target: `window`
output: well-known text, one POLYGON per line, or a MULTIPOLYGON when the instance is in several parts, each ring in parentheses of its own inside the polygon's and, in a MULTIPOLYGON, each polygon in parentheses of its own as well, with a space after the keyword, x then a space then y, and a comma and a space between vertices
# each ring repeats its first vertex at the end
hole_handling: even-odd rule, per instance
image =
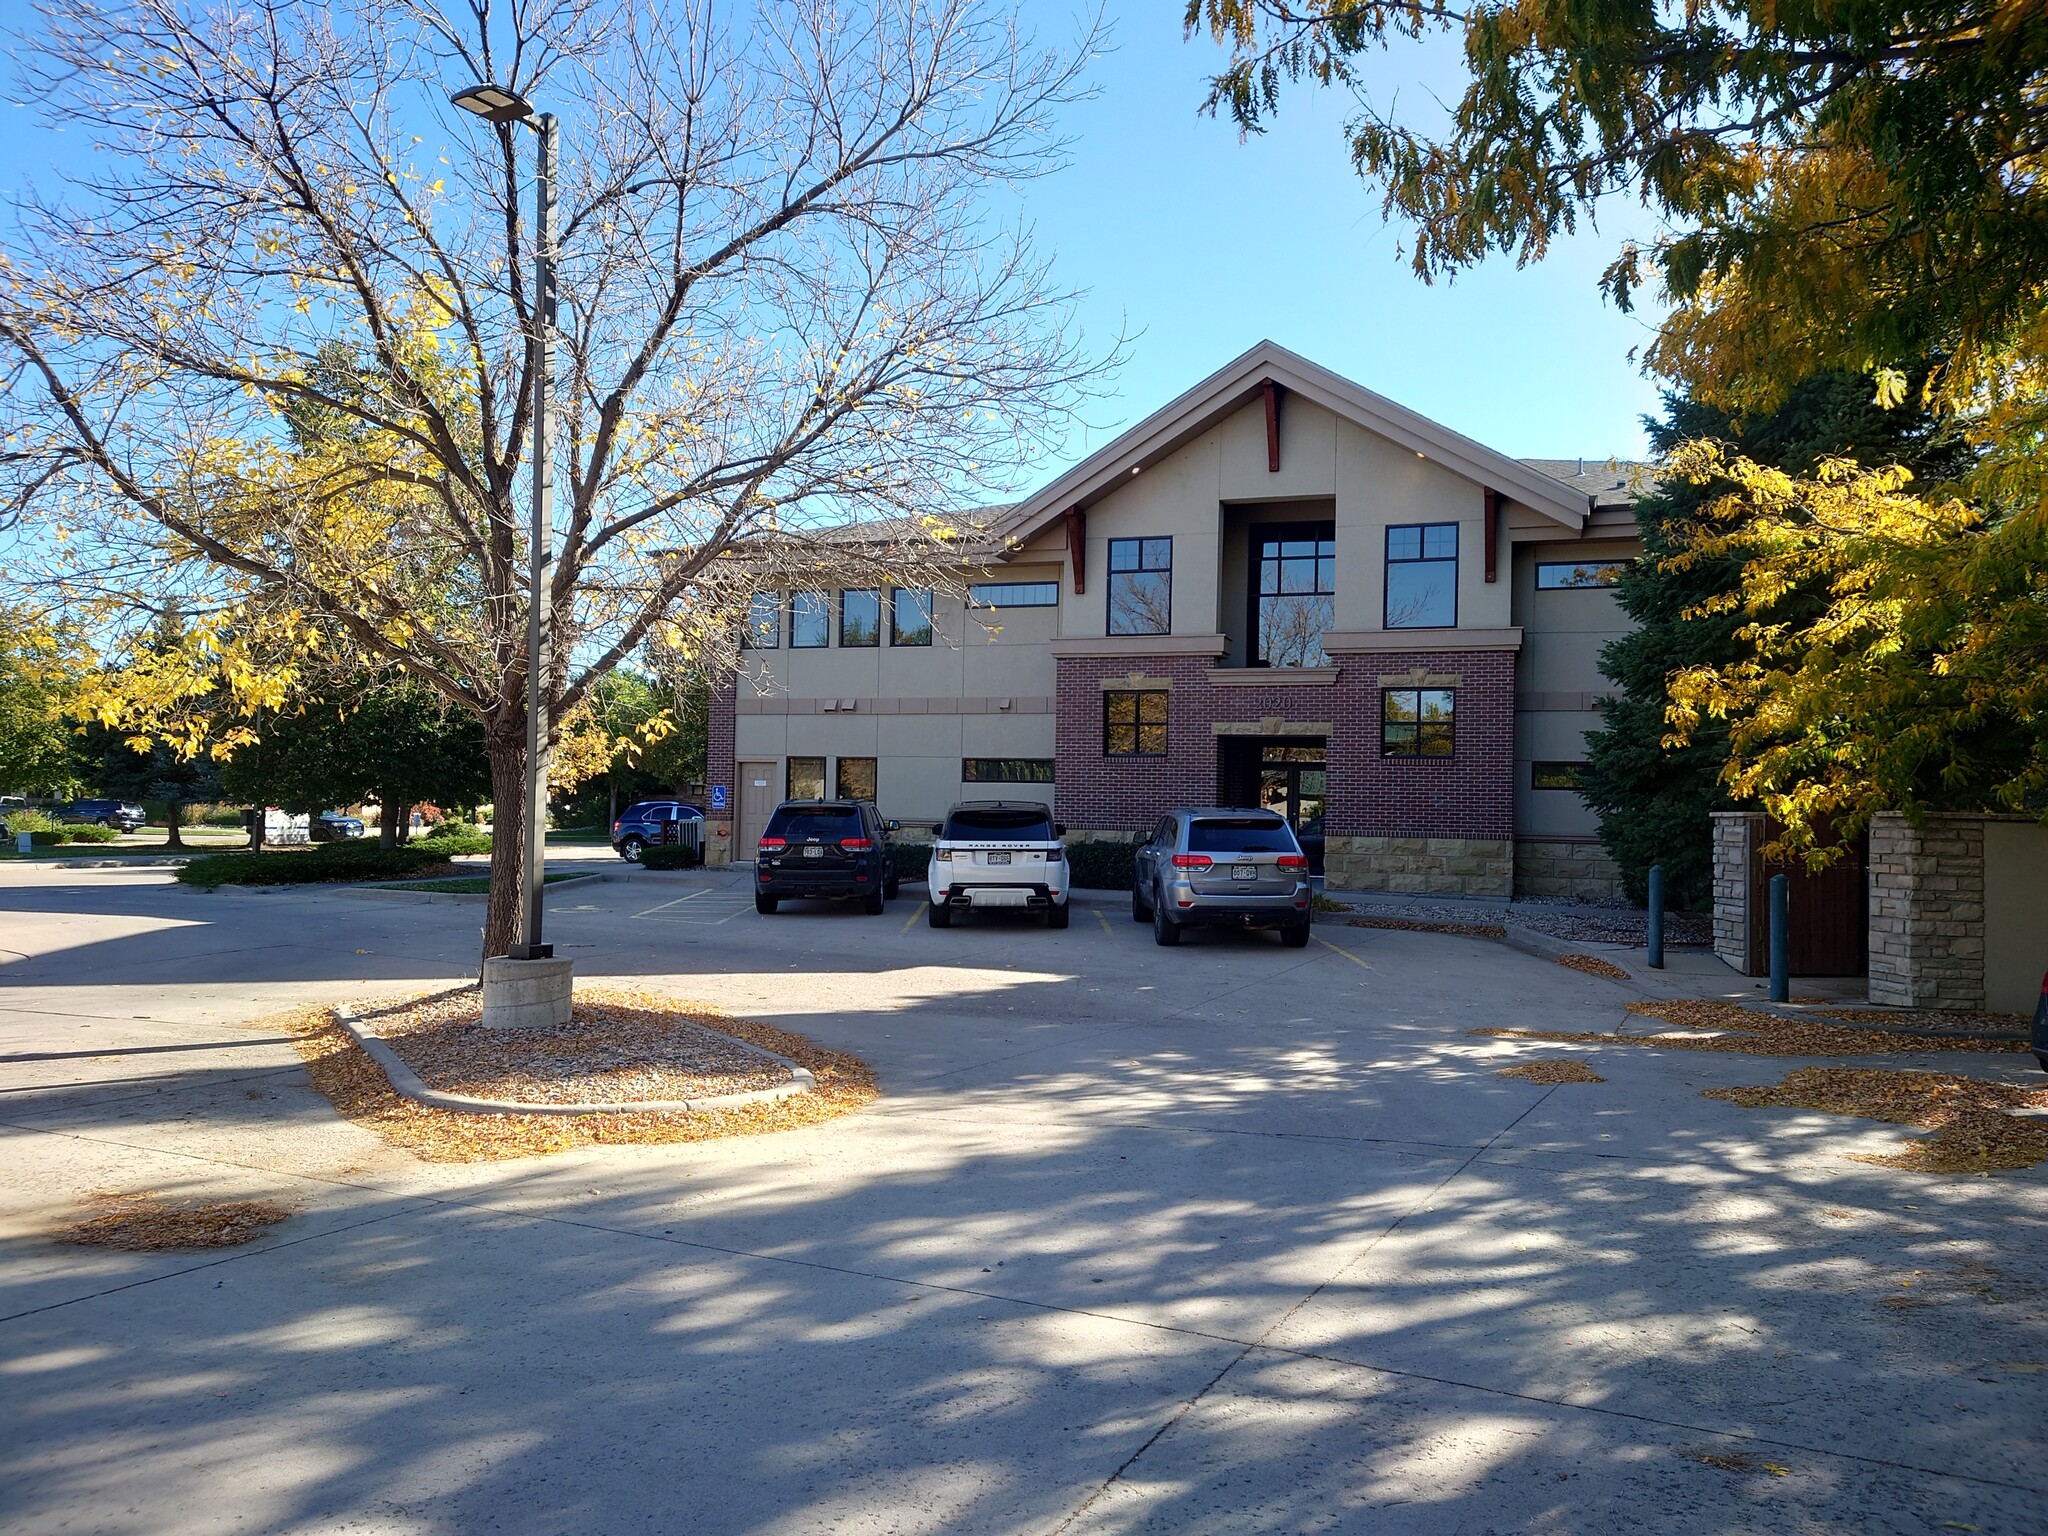
POLYGON ((787 844, 799 844, 814 839, 824 842, 837 842, 842 839, 867 835, 858 809, 850 805, 826 805, 814 809, 794 810, 779 808, 772 814, 763 835, 783 838, 787 844))
POLYGON ((1532 766, 1532 788, 1540 790, 1577 790, 1579 786, 1579 776, 1584 764, 1577 762, 1534 762, 1532 766))
POLYGON ((962 778, 964 782, 987 783, 1054 783, 1054 760, 1011 758, 967 758, 962 760, 962 778))
POLYGON ((1256 650, 1253 664, 1280 667, 1322 667, 1330 665, 1321 637, 1334 626, 1334 526, 1330 524, 1303 524, 1254 527, 1256 650))
POLYGON ((781 603, 779 595, 774 593, 760 593, 751 599, 741 638, 743 647, 754 649, 775 649, 779 643, 781 616, 781 603))
POLYGON ((1171 576, 1171 538, 1134 538, 1109 540, 1107 633, 1111 635, 1162 635, 1170 632, 1171 576))
POLYGON ((874 801, 877 797, 877 759, 865 757, 839 757, 836 765, 835 796, 842 799, 874 801))
POLYGON ((1395 525, 1387 530, 1386 579, 1384 623, 1387 628, 1441 628, 1456 626, 1457 524, 1395 525))
POLYGON ((823 800, 825 793, 825 759, 821 757, 790 757, 787 764, 786 798, 794 800, 823 800))
POLYGON ((790 642, 791 648, 823 648, 829 644, 829 604, 825 594, 817 592, 797 592, 791 596, 790 642))
POLYGON ((1383 756, 1449 757, 1453 750, 1454 690, 1445 689, 1394 689, 1383 692, 1383 756))
POLYGON ((1055 830, 1047 807, 1037 804, 1018 804, 999 807, 964 807, 951 811, 940 834, 943 841, 1026 841, 1047 842, 1055 839, 1055 830))
POLYGON ((891 617, 890 642, 892 646, 929 646, 933 643, 932 594, 930 590, 897 589, 891 591, 891 617))
POLYGON ((1104 696, 1104 752, 1106 756, 1165 756, 1167 748, 1168 692, 1164 690, 1125 691, 1106 692, 1104 696))
POLYGON ((1539 590, 1588 589, 1612 588, 1633 562, 1625 559, 1592 560, 1575 563, 1539 563, 1536 568, 1536 585, 1539 590))
POLYGON ((880 610, 881 600, 879 590, 865 590, 845 591, 840 594, 840 625, 839 644, 843 647, 871 647, 880 644, 880 610))
POLYGON ((1059 584, 1055 582, 974 583, 969 589, 970 604, 980 607, 1056 607, 1059 600, 1059 584))

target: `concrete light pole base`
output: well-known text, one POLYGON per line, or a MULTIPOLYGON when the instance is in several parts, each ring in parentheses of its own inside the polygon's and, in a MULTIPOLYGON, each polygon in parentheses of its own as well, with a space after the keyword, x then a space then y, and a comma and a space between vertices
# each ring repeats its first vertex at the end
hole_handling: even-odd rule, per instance
POLYGON ((483 961, 483 1024, 490 1029, 550 1028, 570 1022, 573 980, 571 959, 561 958, 528 960, 494 956, 483 961))

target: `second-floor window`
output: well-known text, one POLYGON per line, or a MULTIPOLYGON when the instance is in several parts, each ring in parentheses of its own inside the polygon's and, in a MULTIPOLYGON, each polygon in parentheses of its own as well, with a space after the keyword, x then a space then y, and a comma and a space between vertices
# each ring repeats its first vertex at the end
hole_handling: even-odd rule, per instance
POLYGON ((1111 635, 1162 635, 1170 633, 1172 545, 1171 538, 1109 539, 1107 633, 1111 635))
POLYGON ((823 648, 829 644, 829 600, 823 592, 796 592, 791 598, 790 645, 794 648, 823 648))
POLYGON ((752 649, 769 649, 778 648, 781 620, 781 598, 777 593, 759 593, 751 599, 747 617, 742 629, 742 646, 752 649))
POLYGON ((1449 628, 1457 624, 1457 526, 1454 522, 1388 527, 1386 544, 1384 624, 1388 628, 1449 628))
POLYGON ((1277 667, 1324 667, 1330 664, 1321 639, 1335 624, 1335 528, 1328 524, 1276 525, 1254 529, 1256 664, 1277 667))
POLYGON ((1167 751, 1167 732, 1170 694, 1163 690, 1119 690, 1104 692, 1104 756, 1164 756, 1167 751))
POLYGON ((843 647, 871 647, 880 644, 880 594, 878 590, 847 590, 840 594, 841 611, 839 644, 843 647))
POLYGON ((894 588, 891 593, 891 645, 901 647, 929 646, 933 643, 932 594, 930 590, 894 588))

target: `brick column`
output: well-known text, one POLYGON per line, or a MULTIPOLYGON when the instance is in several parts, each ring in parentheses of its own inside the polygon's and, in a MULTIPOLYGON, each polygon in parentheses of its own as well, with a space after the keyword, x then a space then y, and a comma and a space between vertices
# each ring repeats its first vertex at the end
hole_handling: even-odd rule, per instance
POLYGON ((1965 816, 1934 816, 1918 827, 1896 813, 1881 813, 1871 820, 1869 850, 1869 998, 1872 1003, 1951 1010, 1976 1010, 1985 1007, 1984 894, 1984 827, 1981 819, 1965 816))
POLYGON ((730 864, 733 832, 738 809, 739 787, 736 782, 736 692, 732 682, 713 687, 708 708, 706 769, 707 793, 710 785, 725 784, 729 798, 727 811, 714 813, 707 803, 705 862, 715 867, 730 864))

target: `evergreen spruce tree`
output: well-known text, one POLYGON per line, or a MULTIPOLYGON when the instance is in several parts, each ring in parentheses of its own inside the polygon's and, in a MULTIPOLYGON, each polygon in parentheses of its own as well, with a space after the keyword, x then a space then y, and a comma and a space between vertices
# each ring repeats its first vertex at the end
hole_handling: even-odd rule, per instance
MULTIPOLYGON (((1602 672, 1622 691, 1602 704, 1604 729, 1588 732, 1581 791, 1600 818, 1602 842, 1621 867, 1626 891, 1636 901, 1645 899, 1648 868, 1662 863, 1667 902, 1685 910, 1711 906, 1711 811, 1732 808, 1718 779, 1728 754, 1725 728, 1708 721, 1682 749, 1665 748, 1666 678, 1679 667, 1735 661, 1745 649, 1734 633, 1752 618, 1739 614, 1687 618, 1686 611, 1711 596, 1738 587, 1738 568, 1733 560, 1672 570, 1660 562, 1727 487, 1667 480, 1645 494, 1634 509, 1646 556, 1622 575, 1616 595, 1637 628, 1602 651, 1602 672)), ((1715 408, 1681 395, 1667 395, 1665 416, 1645 423, 1658 455, 1689 439, 1720 438, 1758 462, 1803 475, 1825 458, 1848 457, 1866 467, 1902 463, 1924 484, 1944 484, 1967 468, 1968 448, 1914 404, 1885 409, 1874 403, 1868 377, 1834 372, 1804 381, 1770 415, 1740 424, 1715 408)), ((1821 607, 1816 593, 1789 593, 1778 616, 1794 620, 1821 607)))

